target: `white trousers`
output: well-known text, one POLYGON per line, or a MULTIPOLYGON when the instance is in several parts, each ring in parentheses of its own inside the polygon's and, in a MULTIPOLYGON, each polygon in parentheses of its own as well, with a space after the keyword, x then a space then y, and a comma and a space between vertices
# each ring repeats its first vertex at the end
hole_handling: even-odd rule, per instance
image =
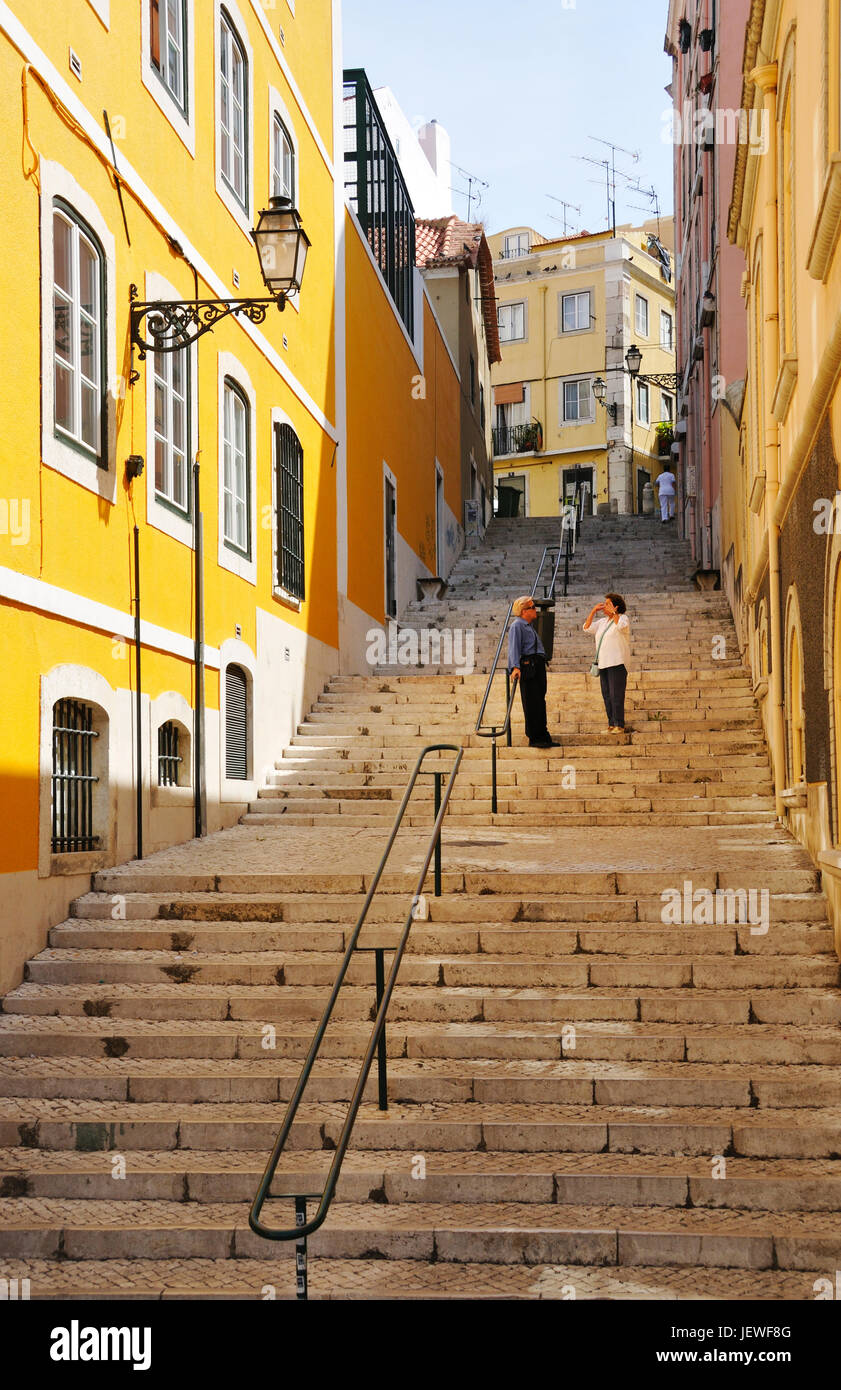
POLYGON ((661 521, 667 521, 675 517, 675 498, 674 494, 662 494, 661 492, 660 497, 661 521))

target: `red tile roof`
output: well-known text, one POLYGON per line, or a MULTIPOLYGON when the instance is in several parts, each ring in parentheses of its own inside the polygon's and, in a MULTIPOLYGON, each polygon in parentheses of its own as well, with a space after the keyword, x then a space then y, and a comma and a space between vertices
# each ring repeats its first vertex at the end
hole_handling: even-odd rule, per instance
POLYGON ((471 269, 478 268, 489 357, 492 364, 501 360, 492 256, 481 224, 465 223, 453 215, 447 218, 433 219, 416 219, 416 264, 421 270, 449 267, 471 269))

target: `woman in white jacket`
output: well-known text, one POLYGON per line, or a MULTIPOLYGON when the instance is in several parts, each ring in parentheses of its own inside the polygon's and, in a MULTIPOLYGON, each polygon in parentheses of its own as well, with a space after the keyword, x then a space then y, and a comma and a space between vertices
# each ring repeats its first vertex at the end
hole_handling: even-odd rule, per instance
POLYGON ((630 661, 630 626, 623 597, 616 593, 608 593, 603 604, 595 605, 583 627, 584 632, 590 630, 597 615, 601 615, 594 627, 601 688, 610 732, 625 732, 625 718, 624 707, 628 668, 630 661))

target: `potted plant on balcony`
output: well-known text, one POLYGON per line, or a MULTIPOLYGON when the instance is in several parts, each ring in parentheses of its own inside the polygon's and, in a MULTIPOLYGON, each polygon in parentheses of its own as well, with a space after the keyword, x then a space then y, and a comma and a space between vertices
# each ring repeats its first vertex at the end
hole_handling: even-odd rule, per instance
POLYGON ((543 441, 541 424, 537 422, 532 422, 523 428, 520 447, 522 452, 541 452, 543 441))
POLYGON ((668 456, 671 451, 671 447, 674 440, 674 429, 671 421, 663 421, 658 423, 655 427, 656 431, 659 456, 668 456))

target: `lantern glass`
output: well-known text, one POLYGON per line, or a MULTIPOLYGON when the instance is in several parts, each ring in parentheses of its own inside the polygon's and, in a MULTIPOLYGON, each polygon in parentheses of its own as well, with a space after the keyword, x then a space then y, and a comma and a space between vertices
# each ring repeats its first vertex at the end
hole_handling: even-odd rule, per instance
POLYGON ((632 345, 629 349, 626 355, 626 362, 628 370, 632 377, 636 377, 639 373, 641 367, 642 355, 639 349, 636 345, 632 345))
POLYGON ((270 201, 270 207, 261 212, 257 227, 252 233, 257 247, 263 279, 271 294, 278 296, 293 294, 301 287, 307 252, 310 242, 301 224, 299 214, 288 199, 273 197, 270 201))
POLYGON ((607 389, 605 381, 600 377, 596 377, 592 384, 593 395, 598 402, 603 404, 606 398, 606 391, 607 389))

